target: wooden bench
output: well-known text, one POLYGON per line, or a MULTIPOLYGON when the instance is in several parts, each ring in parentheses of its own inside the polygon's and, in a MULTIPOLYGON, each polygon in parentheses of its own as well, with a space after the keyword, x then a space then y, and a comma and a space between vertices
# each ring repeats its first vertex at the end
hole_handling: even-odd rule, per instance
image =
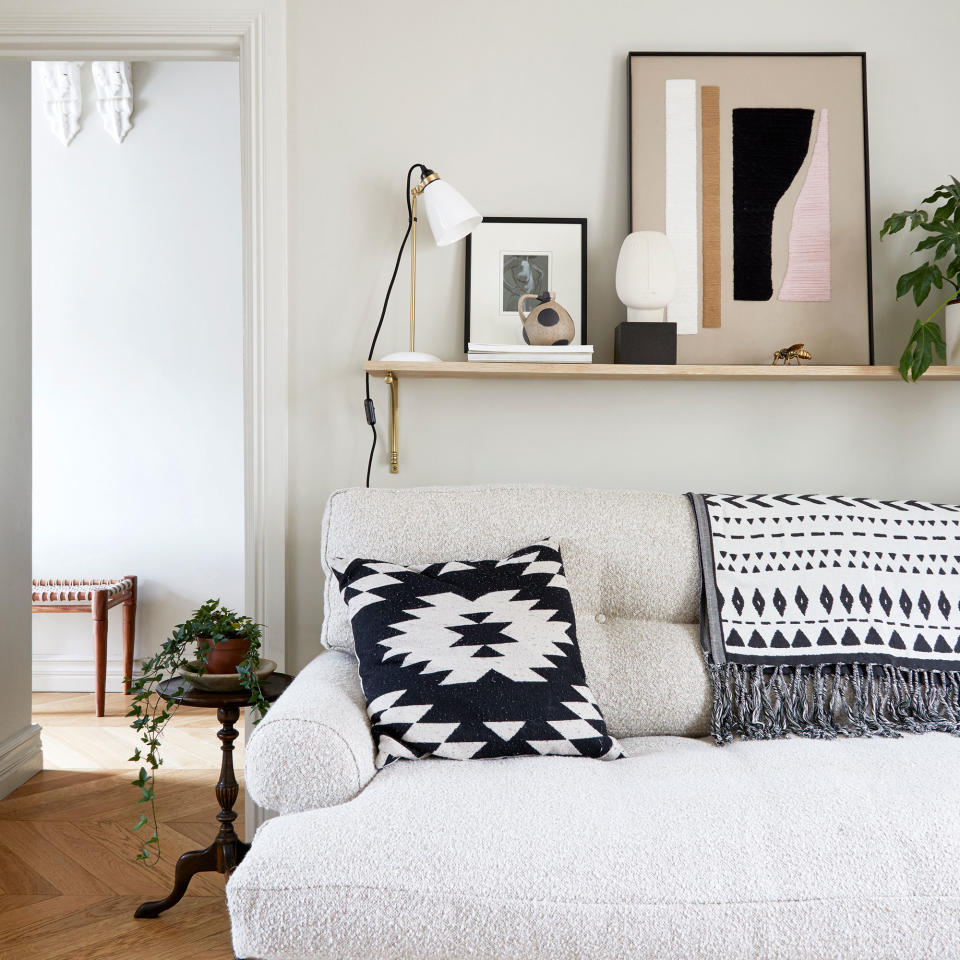
POLYGON ((123 641, 124 693, 129 694, 132 674, 137 600, 137 576, 126 576, 120 579, 32 579, 32 609, 34 613, 67 613, 88 612, 92 615, 96 666, 96 717, 104 716, 108 620, 106 611, 115 606, 123 604, 123 641))

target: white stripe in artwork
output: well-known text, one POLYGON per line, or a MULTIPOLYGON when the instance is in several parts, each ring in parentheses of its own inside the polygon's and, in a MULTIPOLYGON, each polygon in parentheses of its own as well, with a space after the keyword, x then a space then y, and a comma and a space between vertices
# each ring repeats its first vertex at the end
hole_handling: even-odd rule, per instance
POLYGON ((667 309, 667 319, 677 323, 677 334, 694 334, 698 333, 700 304, 698 273, 699 228, 698 222, 697 137, 697 87, 694 79, 668 79, 665 85, 665 158, 666 162, 665 217, 666 234, 672 246, 677 262, 678 282, 676 295, 667 309))

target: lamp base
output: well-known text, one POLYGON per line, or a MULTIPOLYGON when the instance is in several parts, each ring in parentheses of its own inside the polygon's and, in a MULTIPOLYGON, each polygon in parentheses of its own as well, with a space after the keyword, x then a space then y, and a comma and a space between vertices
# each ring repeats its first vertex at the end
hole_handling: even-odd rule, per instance
POLYGON ((434 355, 423 352, 416 351, 412 352, 394 352, 380 358, 380 362, 440 362, 440 358, 434 355))

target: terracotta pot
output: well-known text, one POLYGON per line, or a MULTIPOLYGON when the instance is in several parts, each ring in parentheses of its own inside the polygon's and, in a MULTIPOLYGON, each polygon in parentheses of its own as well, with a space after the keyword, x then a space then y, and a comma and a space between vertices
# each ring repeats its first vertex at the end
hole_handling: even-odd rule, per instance
POLYGON ((238 665, 243 661, 249 652, 250 642, 249 638, 230 638, 211 645, 209 639, 199 639, 198 644, 199 651, 207 651, 207 667, 206 672, 212 674, 229 674, 236 673, 238 665))

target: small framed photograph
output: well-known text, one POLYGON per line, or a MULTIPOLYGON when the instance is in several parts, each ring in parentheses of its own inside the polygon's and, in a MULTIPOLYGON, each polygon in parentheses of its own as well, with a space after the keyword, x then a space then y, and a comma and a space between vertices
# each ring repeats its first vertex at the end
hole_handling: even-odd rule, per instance
MULTIPOLYGON (((464 353, 470 343, 524 346, 523 329, 518 309, 519 300, 526 295, 537 296, 551 290, 573 319, 576 330, 574 343, 587 344, 587 309, 586 218, 484 217, 483 221, 466 239, 464 353)), ((535 304, 529 300, 524 304, 527 311, 535 304)))

